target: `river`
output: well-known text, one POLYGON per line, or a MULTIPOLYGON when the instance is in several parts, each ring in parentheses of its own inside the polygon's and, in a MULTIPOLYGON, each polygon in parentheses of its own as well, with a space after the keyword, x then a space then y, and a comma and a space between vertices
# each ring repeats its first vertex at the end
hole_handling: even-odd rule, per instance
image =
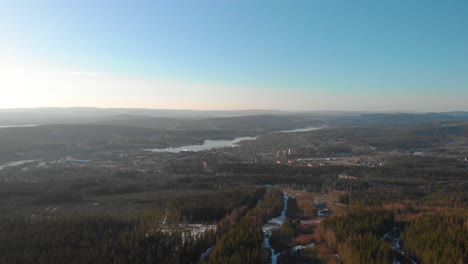
POLYGON ((401 242, 400 237, 402 231, 399 227, 395 226, 391 230, 384 234, 381 240, 387 241, 391 243, 391 247, 393 251, 398 254, 392 256, 392 263, 395 264, 400 264, 404 259, 404 263, 407 263, 408 261, 412 264, 418 264, 418 262, 410 255, 406 252, 405 252, 401 246, 401 242))
POLYGON ((280 215, 277 217, 270 219, 267 224, 263 225, 262 228, 263 235, 264 241, 264 245, 266 249, 270 250, 271 254, 271 263, 273 264, 277 264, 277 260, 279 256, 282 253, 278 252, 278 253, 271 247, 270 240, 273 230, 280 228, 283 223, 286 219, 286 215, 289 196, 286 194, 284 194, 283 201, 283 207, 280 215))

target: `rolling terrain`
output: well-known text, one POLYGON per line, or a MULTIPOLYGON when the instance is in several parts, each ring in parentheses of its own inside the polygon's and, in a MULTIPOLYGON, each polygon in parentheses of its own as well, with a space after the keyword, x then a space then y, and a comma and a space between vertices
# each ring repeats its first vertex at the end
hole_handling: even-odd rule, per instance
POLYGON ((62 263, 70 259, 80 259, 95 263, 366 263, 462 263, 468 262, 466 225, 468 218, 468 119, 465 113, 391 114, 289 114, 282 115, 264 115, 194 118, 154 117, 125 115, 112 119, 72 124, 50 124, 31 127, 0 128, 0 262, 19 262, 62 263), (153 152, 146 149, 201 144, 206 140, 231 139, 244 136, 256 136, 255 140, 243 141, 234 146, 196 151, 153 152), (293 130, 310 126, 319 128, 311 130, 293 130))

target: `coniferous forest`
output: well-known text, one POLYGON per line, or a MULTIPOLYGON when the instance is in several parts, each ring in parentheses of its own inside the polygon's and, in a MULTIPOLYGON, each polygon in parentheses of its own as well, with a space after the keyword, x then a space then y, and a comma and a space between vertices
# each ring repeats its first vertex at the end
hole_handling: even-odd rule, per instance
MULTIPOLYGON (((16 148, 14 155, 4 151, 0 171, 0 263, 199 263, 203 264, 230 263, 236 264, 259 263, 400 263, 405 264, 468 263, 468 163, 467 159, 468 131, 466 123, 457 121, 405 123, 395 126, 380 121, 373 126, 351 126, 347 123, 352 117, 336 118, 319 121, 335 125, 311 131, 270 133, 269 127, 246 132, 245 127, 231 132, 235 135, 258 133, 256 138, 234 147, 198 151, 158 152, 130 148, 122 149, 120 144, 138 144, 150 131, 138 135, 130 128, 119 130, 106 143, 108 150, 87 137, 91 125, 72 131, 68 128, 46 127, 38 130, 39 145, 30 145, 31 152, 16 148), (47 136, 51 132, 58 135, 82 138, 80 144, 58 142, 53 146, 48 144, 54 140, 47 136), (62 156, 73 150, 77 159, 62 156), (15 161, 23 153, 30 153, 20 161, 15 161)), ((185 130, 174 133, 174 145, 199 142, 204 132, 185 130)), ((4 132, 11 140, 35 132, 31 130, 16 132, 14 127, 4 132)), ((296 116, 291 122, 319 122, 313 117, 296 116)), ((225 133, 219 128, 215 133, 225 133)))

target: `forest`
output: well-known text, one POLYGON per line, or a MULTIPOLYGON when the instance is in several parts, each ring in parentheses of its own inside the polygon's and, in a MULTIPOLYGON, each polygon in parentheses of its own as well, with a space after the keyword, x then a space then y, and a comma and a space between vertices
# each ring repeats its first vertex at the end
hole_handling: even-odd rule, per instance
POLYGON ((0 141, 5 143, 3 152, 5 163, 18 156, 27 160, 16 165, 1 163, 0 172, 0 263, 272 263, 274 253, 278 263, 467 263, 468 197, 468 157, 466 123, 435 115, 426 115, 414 122, 414 116, 388 116, 389 124, 379 120, 378 116, 345 117, 290 116, 278 118, 269 116, 221 119, 217 118, 205 119, 195 130, 196 121, 192 120, 184 122, 185 130, 157 129, 158 123, 174 126, 175 120, 154 120, 154 124, 145 125, 138 120, 116 120, 105 124, 40 126, 30 130, 7 129, 0 131, 0 141), (194 152, 158 153, 135 149, 151 143, 159 146, 191 144, 210 138, 234 137, 240 135, 257 135, 257 140, 243 142, 235 147, 194 152), (275 129, 292 128, 310 121, 310 125, 319 125, 325 120, 330 126, 318 130, 295 133, 268 133, 275 129), (268 238, 269 250, 263 227, 282 213, 286 204, 287 212, 268 238), (89 162, 69 162, 67 155, 79 160, 89 158, 89 162), (27 137, 31 140, 14 144, 22 137, 27 137), (358 120, 354 127, 348 120, 358 120), (259 125, 248 129, 253 122, 259 125), (205 125, 213 130, 202 130, 205 125), (284 204, 285 194, 290 198, 284 204))
POLYGON ((16 219, 1 222, 0 231, 0 263, 7 263, 149 263, 196 263, 200 255, 214 239, 214 234, 206 233, 196 237, 184 239, 180 233, 166 234, 159 232, 148 234, 144 224, 138 221, 107 218, 91 217, 89 218, 64 218, 39 220, 32 223, 16 219))
POLYGON ((337 216, 329 218, 322 223, 320 232, 325 244, 334 252, 338 252, 344 263, 389 263, 388 254, 390 250, 390 244, 379 239, 387 230, 391 229, 394 224, 393 216, 390 212, 382 210, 369 210, 357 208, 345 216, 337 216))
POLYGON ((282 205, 282 198, 283 194, 278 188, 265 193, 260 202, 251 203, 253 208, 245 207, 235 208, 220 221, 216 232, 207 231, 196 236, 185 236, 180 232, 166 233, 161 231, 155 221, 161 218, 160 214, 153 215, 150 210, 124 219, 104 217, 91 217, 44 219, 39 219, 32 222, 18 219, 3 219, 0 226, 0 263, 63 263, 73 259, 78 263, 197 263, 203 253, 211 246, 215 244, 212 254, 209 259, 210 263, 264 263, 267 257, 262 248, 262 235, 260 229, 260 225, 273 215, 278 213, 282 205), (150 232, 149 226, 155 226, 154 232, 150 232))
POLYGON ((432 214, 421 217, 410 223, 406 228, 402 236, 403 243, 410 253, 420 258, 423 263, 468 263, 468 213, 466 211, 457 211, 449 210, 449 211, 432 214))

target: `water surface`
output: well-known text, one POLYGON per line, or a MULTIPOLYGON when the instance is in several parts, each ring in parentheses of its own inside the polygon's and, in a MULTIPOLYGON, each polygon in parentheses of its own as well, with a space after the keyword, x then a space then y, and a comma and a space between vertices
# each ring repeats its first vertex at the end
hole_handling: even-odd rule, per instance
POLYGON ((27 127, 35 127, 39 125, 0 125, 0 129, 5 128, 12 128, 27 127))
POLYGON ((294 129, 288 130, 283 130, 272 132, 270 133, 288 133, 305 132, 318 130, 324 128, 322 127, 307 127, 305 128, 294 129))
POLYGON ((162 152, 179 153, 185 151, 191 151, 195 152, 219 148, 230 147, 237 147, 239 142, 247 140, 254 140, 258 137, 238 137, 231 140, 205 140, 203 144, 195 145, 188 145, 179 147, 159 148, 151 149, 147 149, 148 151, 157 152, 162 152))
MULTIPOLYGON (((158 148, 150 149, 146 149, 144 150, 155 152, 163 152, 178 153, 186 151, 188 152, 191 151, 195 152, 214 149, 220 148, 231 147, 239 147, 238 143, 242 141, 249 140, 256 140, 258 137, 238 137, 231 140, 205 140, 203 144, 193 145, 187 145, 179 147, 158 148)), ((285 133, 304 132, 318 130, 324 127, 307 127, 305 128, 296 129, 288 130, 284 130, 272 132, 270 133, 285 133)))

